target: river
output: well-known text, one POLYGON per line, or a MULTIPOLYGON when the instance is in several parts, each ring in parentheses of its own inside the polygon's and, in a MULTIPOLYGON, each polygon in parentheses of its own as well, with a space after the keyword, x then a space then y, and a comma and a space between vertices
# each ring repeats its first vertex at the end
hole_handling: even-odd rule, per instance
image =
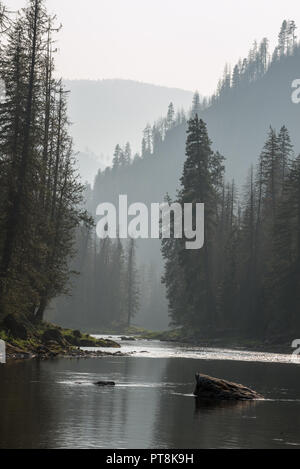
POLYGON ((300 363, 291 363, 291 355, 283 355, 220 349, 212 349, 153 341, 140 340, 135 342, 123 341, 121 351, 129 353, 129 357, 113 357, 78 359, 58 359, 47 361, 25 361, 11 362, 0 366, 0 448, 116 448, 120 449, 143 448, 171 449, 222 448, 300 448, 300 363), (253 388, 265 396, 264 400, 254 402, 198 404, 192 394, 195 383, 195 371, 242 383, 253 388), (116 382, 115 388, 99 388, 92 383, 98 380, 112 380, 116 382))

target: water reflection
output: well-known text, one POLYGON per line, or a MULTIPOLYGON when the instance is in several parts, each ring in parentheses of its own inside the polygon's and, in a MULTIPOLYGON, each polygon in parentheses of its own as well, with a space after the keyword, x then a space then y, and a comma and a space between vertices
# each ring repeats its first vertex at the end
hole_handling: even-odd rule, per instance
POLYGON ((201 414, 213 411, 213 410, 220 411, 234 410, 235 411, 244 411, 248 408, 253 408, 257 405, 258 401, 245 401, 231 400, 225 401, 219 400, 206 400, 195 398, 195 412, 201 414))
POLYGON ((180 358, 159 358, 155 359, 130 357, 109 358, 104 359, 37 361, 10 363, 0 368, 0 448, 7 448, 261 448, 296 447, 300 442, 300 383, 298 377, 298 368, 292 365, 270 363, 200 360, 180 358), (195 371, 242 383, 255 389, 268 398, 264 401, 236 402, 204 402, 193 397, 195 371), (118 384, 113 388, 100 388, 92 384, 98 380, 112 380, 118 384))

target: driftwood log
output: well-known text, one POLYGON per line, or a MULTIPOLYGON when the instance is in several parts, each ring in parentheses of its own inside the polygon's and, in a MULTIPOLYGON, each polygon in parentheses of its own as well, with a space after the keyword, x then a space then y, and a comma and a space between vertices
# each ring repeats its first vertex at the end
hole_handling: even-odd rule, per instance
POLYGON ((218 400, 251 400, 260 399, 263 397, 255 391, 240 384, 235 383, 201 374, 196 374, 196 386, 194 394, 197 398, 202 399, 211 400, 209 399, 218 400))

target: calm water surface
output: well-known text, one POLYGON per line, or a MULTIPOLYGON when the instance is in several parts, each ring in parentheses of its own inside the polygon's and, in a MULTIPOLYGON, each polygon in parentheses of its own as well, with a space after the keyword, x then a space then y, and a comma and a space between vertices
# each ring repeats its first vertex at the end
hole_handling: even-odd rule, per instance
POLYGON ((153 341, 122 342, 122 350, 132 354, 128 357, 112 357, 91 359, 11 362, 0 367, 0 448, 190 448, 300 448, 300 365, 291 363, 291 356, 181 346, 153 341), (192 394, 194 387, 194 375, 196 371, 239 382, 254 388, 265 396, 266 400, 247 403, 215 403, 198 405, 192 394), (117 384, 115 388, 98 388, 92 384, 97 380, 114 380, 117 384))

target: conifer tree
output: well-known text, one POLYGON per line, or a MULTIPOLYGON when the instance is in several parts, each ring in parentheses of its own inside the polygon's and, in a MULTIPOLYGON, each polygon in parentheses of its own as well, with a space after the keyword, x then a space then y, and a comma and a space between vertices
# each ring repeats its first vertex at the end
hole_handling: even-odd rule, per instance
POLYGON ((127 142, 125 146, 124 153, 123 151, 124 166, 128 166, 131 162, 132 154, 131 147, 129 142, 127 142))
POLYGON ((282 126, 278 135, 279 157, 281 176, 281 183, 282 189, 287 175, 289 172, 291 162, 293 158, 293 147, 290 136, 288 130, 286 126, 282 126))
POLYGON ((173 103, 172 102, 169 104, 166 121, 166 126, 167 130, 171 130, 174 125, 175 112, 173 103))
POLYGON ((193 98, 192 107, 192 114, 191 116, 192 118, 196 116, 197 114, 200 119, 201 108, 200 97, 198 90, 194 94, 193 98))
POLYGON ((122 150, 119 144, 117 144, 115 148, 113 160, 113 163, 112 163, 114 171, 116 168, 117 170, 120 165, 120 161, 122 153, 122 150))
POLYGON ((53 33, 59 29, 55 26, 55 17, 48 15, 43 0, 29 0, 27 7, 20 12, 10 24, 6 32, 7 38, 1 50, 1 77, 5 80, 6 94, 5 98, 0 104, 0 180, 1 184, 0 197, 1 214, 0 219, 0 317, 11 313, 25 316, 30 320, 42 320, 46 307, 54 297, 64 291, 70 276, 69 262, 73 254, 76 230, 81 225, 92 226, 92 220, 82 208, 84 187, 77 180, 71 139, 68 133, 68 126, 66 94, 60 81, 54 80, 53 33))
MULTIPOLYGON (((213 241, 215 234, 215 220, 219 195, 223 179, 223 158, 211 150, 211 143, 209 139, 205 123, 197 115, 188 122, 186 150, 187 158, 184 165, 183 175, 181 179, 182 188, 179 195, 180 204, 189 203, 205 203, 205 244, 202 250, 195 252, 185 250, 185 240, 177 240, 165 244, 163 248, 163 255, 167 262, 164 280, 166 284, 169 300, 172 291, 173 293, 177 288, 179 292, 185 291, 184 302, 189 311, 190 319, 190 324, 205 327, 213 327, 216 323, 217 318, 216 299, 212 273, 213 241), (176 276, 171 274, 172 270, 170 256, 176 253, 175 260, 178 264, 176 276), (178 281, 182 286, 178 285, 178 281)), ((182 302, 178 308, 182 309, 182 302)), ((175 311, 174 318, 178 315, 175 311)))
POLYGON ((139 308, 139 288, 137 279, 136 256, 136 243, 134 238, 130 238, 127 251, 126 270, 125 291, 126 291, 125 314, 127 322, 127 326, 130 327, 132 320, 137 313, 139 308))

